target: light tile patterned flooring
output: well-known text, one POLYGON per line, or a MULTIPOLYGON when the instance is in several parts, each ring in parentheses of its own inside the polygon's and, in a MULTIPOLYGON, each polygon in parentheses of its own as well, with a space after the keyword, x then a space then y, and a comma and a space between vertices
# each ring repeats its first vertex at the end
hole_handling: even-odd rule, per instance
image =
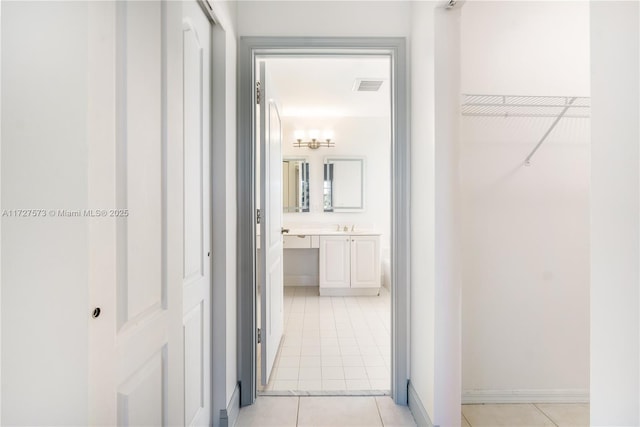
POLYGON ((589 404, 552 404, 502 404, 462 405, 462 427, 496 427, 500 426, 517 427, 540 427, 544 426, 567 427, 589 427, 589 404))
POLYGON ((396 406, 389 396, 330 396, 316 397, 278 396, 259 396, 253 406, 241 408, 236 427, 263 426, 271 426, 286 427, 291 426, 342 427, 361 426, 365 427, 384 426, 417 426, 407 406, 396 406))
POLYGON ((262 390, 267 392, 280 391, 323 392, 342 391, 376 391, 387 392, 390 388, 390 293, 383 287, 379 296, 347 297, 319 297, 318 287, 284 287, 284 336, 282 345, 274 365, 270 383, 262 390))
MULTIPOLYGON (((236 427, 257 426, 320 426, 325 427, 368 426, 415 426, 416 424, 408 408, 395 405, 391 398, 386 396, 367 397, 359 396, 345 396, 335 397, 259 396, 253 406, 241 408, 236 427)), ((589 427, 589 404, 487 404, 485 405, 463 405, 461 422, 463 427, 541 427, 545 426, 568 427, 589 427)))

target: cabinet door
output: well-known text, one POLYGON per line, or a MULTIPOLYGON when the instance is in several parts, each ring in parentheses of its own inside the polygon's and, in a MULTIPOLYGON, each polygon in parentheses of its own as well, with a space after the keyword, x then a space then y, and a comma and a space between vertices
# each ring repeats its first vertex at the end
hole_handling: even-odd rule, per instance
POLYGON ((329 288, 348 288, 350 285, 350 258, 351 254, 350 247, 350 242, 351 238, 348 236, 321 236, 320 239, 319 283, 320 287, 329 288))
POLYGON ((351 236, 351 288, 380 287, 380 271, 379 236, 351 236))

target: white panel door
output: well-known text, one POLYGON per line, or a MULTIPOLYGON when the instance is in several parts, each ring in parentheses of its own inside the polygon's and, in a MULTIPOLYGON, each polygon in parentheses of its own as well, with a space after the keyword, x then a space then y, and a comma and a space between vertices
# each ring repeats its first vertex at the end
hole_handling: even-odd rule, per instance
POLYGON ((350 265, 351 261, 350 240, 350 236, 320 236, 319 261, 319 286, 325 288, 350 288, 350 265))
POLYGON ((183 8, 183 90, 184 179, 183 183, 184 205, 183 301, 185 409, 184 425, 210 425, 211 377, 210 373, 211 341, 211 292, 210 233, 211 215, 210 203, 211 175, 209 165, 211 130, 211 24, 196 0, 182 2, 183 8))
POLYGON ((380 261, 379 236, 351 236, 351 288, 376 287, 380 287, 380 261))
POLYGON ((266 64, 262 61, 260 68, 261 97, 260 102, 260 151, 261 155, 260 166, 261 176, 260 207, 262 214, 260 263, 261 285, 261 327, 262 331, 261 354, 262 385, 268 383, 281 340, 283 331, 283 279, 282 207, 282 131, 279 111, 270 81, 266 64))
POLYGON ((89 6, 89 129, 89 198, 93 207, 105 209, 103 217, 90 220, 90 305, 88 316, 90 320, 89 403, 90 424, 129 426, 179 425, 184 423, 183 345, 182 322, 182 234, 182 13, 180 4, 156 1, 92 2, 89 6))

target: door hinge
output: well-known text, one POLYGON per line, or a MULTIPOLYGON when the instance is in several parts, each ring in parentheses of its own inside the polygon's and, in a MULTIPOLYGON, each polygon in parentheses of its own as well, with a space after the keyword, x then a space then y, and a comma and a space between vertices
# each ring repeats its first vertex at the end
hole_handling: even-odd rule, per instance
POLYGON ((258 80, 258 82, 256 82, 256 103, 259 104, 261 103, 261 84, 258 80))
POLYGON ((259 209, 257 209, 257 216, 256 218, 257 224, 261 224, 261 210, 259 209))
POLYGON ((261 332, 261 328, 258 328, 257 331, 257 343, 261 343, 262 339, 261 332))

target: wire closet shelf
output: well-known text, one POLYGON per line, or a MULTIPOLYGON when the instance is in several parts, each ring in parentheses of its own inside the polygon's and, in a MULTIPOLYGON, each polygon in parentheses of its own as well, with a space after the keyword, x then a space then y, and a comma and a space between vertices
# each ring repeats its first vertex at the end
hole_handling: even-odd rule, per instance
POLYGON ((462 94, 461 112, 462 116, 481 117, 541 117, 554 118, 548 129, 524 161, 524 166, 530 166, 531 159, 562 118, 572 118, 585 119, 590 118, 590 97, 562 96, 530 96, 462 94))
POLYGON ((560 116, 568 118, 590 118, 590 97, 554 96, 527 96, 463 94, 461 111, 463 116, 500 117, 550 117, 554 118, 560 116))

